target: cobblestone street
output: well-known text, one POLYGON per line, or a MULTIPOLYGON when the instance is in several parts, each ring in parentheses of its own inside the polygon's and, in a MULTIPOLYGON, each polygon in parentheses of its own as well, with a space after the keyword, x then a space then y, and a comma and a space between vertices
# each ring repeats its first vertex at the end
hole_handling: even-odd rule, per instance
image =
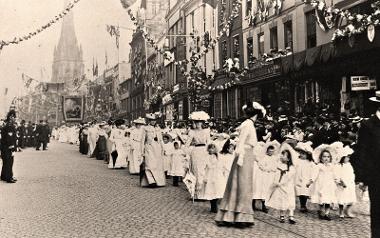
POLYGON ((319 221, 315 211, 307 215, 296 213, 297 225, 283 224, 278 222, 278 214, 272 210, 267 215, 257 211, 255 227, 247 229, 223 228, 216 226, 213 219, 214 215, 209 213, 209 202, 197 202, 193 205, 183 184, 178 188, 171 186, 171 180, 167 180, 170 185, 164 188, 150 189, 139 187, 139 178, 128 174, 127 170, 109 170, 103 162, 79 154, 77 146, 52 142, 48 151, 36 151, 32 148, 16 154, 14 169, 18 182, 14 184, 0 183, 0 237, 10 238, 17 237, 170 237, 358 237, 362 238, 369 237, 369 226, 368 203, 358 204, 355 208, 358 214, 357 218, 340 221, 334 212, 333 221, 319 221))

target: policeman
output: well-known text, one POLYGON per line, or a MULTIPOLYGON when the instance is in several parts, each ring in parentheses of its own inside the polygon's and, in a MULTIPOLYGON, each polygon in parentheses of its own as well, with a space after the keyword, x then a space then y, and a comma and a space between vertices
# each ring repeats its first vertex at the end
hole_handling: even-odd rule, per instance
POLYGON ((16 114, 14 110, 8 112, 6 120, 6 125, 2 128, 1 133, 1 155, 3 162, 1 174, 1 180, 5 181, 8 183, 15 183, 17 180, 13 176, 13 170, 14 154, 17 148, 17 130, 15 124, 16 114))

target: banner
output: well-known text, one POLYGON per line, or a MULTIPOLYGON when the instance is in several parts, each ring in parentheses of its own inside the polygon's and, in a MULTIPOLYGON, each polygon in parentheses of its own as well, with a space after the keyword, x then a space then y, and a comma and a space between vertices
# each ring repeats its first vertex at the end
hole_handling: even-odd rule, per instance
POLYGON ((79 122, 83 120, 84 114, 84 100, 83 96, 63 96, 62 105, 63 103, 63 113, 64 119, 65 121, 74 122, 79 122))

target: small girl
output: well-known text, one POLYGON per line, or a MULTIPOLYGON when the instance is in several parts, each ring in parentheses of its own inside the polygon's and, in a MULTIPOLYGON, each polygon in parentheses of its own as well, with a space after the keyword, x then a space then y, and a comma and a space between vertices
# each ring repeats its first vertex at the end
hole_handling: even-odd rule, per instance
POLYGON ((285 213, 288 209, 289 213, 289 224, 296 224, 294 217, 294 212, 296 204, 295 191, 294 189, 295 185, 295 176, 296 172, 293 161, 295 161, 297 156, 296 152, 287 143, 283 143, 281 147, 280 154, 280 162, 277 167, 277 171, 275 173, 274 182, 270 189, 270 193, 267 204, 272 208, 280 210, 280 222, 283 223, 285 222, 285 213))
POLYGON ((352 205, 357 201, 356 197, 355 182, 355 176, 353 168, 350 162, 350 156, 353 152, 353 150, 347 146, 343 148, 340 154, 341 159, 339 163, 336 168, 337 177, 338 177, 337 195, 337 199, 339 206, 339 214, 340 218, 344 218, 345 216, 348 218, 352 218, 355 216, 351 212, 352 205))
POLYGON ((264 145, 263 150, 265 154, 257 154, 255 159, 253 171, 253 193, 252 200, 253 198, 252 205, 253 209, 256 210, 256 200, 261 200, 262 206, 262 210, 264 213, 268 213, 268 209, 266 208, 265 201, 269 194, 269 189, 274 181, 274 176, 277 169, 277 163, 276 158, 280 144, 276 141, 268 142, 264 145))
POLYGON ((331 148, 328 146, 323 144, 316 148, 313 153, 313 160, 317 163, 314 174, 311 180, 307 185, 307 187, 311 186, 313 183, 313 187, 311 189, 311 202, 314 203, 319 204, 320 208, 319 213, 319 219, 330 221, 331 219, 329 215, 330 211, 330 204, 333 204, 337 202, 336 193, 337 186, 336 181, 337 181, 333 165, 332 164, 332 155, 331 148))
POLYGON ((171 151, 170 158, 170 164, 169 166, 168 175, 173 177, 173 186, 178 186, 179 181, 184 175, 185 177, 185 172, 188 168, 188 162, 186 159, 186 153, 180 148, 180 144, 177 140, 174 143, 174 150, 171 151))
POLYGON ((223 147, 219 155, 219 157, 223 166, 223 182, 226 187, 227 183, 229 175, 231 169, 235 154, 234 152, 235 148, 235 142, 230 139, 228 139, 223 146, 223 147))
POLYGON ((171 140, 171 136, 169 134, 165 134, 162 136, 163 140, 163 156, 164 170, 167 175, 170 167, 171 159, 171 155, 173 151, 174 147, 172 142, 169 140, 171 140))
POLYGON ((304 142, 298 142, 295 148, 298 153, 299 153, 298 162, 295 167, 296 171, 296 177, 295 181, 296 185, 295 189, 297 194, 295 195, 299 197, 300 205, 300 212, 304 213, 308 212, 307 205, 307 201, 310 196, 310 187, 307 187, 311 180, 313 173, 315 169, 315 164, 313 160, 312 155, 313 150, 311 146, 311 142, 302 143, 304 142))
POLYGON ((204 199, 210 201, 211 207, 211 213, 217 213, 218 209, 217 204, 219 199, 223 198, 225 187, 223 180, 223 164, 218 156, 217 147, 213 144, 208 144, 207 150, 209 155, 207 161, 204 182, 204 199))

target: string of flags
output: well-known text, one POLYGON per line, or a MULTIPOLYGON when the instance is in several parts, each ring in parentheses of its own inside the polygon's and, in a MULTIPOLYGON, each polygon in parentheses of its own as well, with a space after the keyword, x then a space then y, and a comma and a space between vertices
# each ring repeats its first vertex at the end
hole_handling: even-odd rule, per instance
POLYGON ((30 33, 23 36, 15 37, 11 40, 0 40, 0 51, 6 46, 13 44, 19 44, 20 42, 28 40, 44 31, 45 30, 49 28, 56 23, 65 17, 74 7, 80 0, 72 0, 74 1, 70 3, 65 7, 66 8, 53 18, 46 24, 42 26, 33 32, 30 32, 30 33))
MULTIPOLYGON (((234 20, 239 14, 241 6, 241 0, 235 0, 232 5, 232 12, 228 18, 225 22, 223 28, 219 32, 215 39, 210 39, 206 46, 204 43, 200 51, 195 53, 190 59, 186 59, 179 61, 174 61, 174 65, 186 65, 190 63, 196 63, 197 62, 208 53, 209 50, 214 48, 217 44, 223 35, 227 34, 230 30, 231 27, 234 20)), ((151 37, 146 28, 146 27, 139 25, 140 24, 136 17, 132 13, 131 9, 128 9, 128 14, 131 20, 138 30, 142 31, 142 34, 147 43, 159 53, 167 60, 171 62, 173 60, 170 54, 164 49, 160 49, 156 41, 151 37)), ((203 34, 207 35, 210 33, 206 32, 203 34)), ((202 37, 205 38, 205 36, 202 37)))
POLYGON ((368 32, 368 39, 372 42, 374 38, 375 30, 375 26, 380 25, 380 1, 377 1, 371 4, 371 8, 373 9, 373 13, 365 14, 352 13, 348 10, 343 10, 336 8, 332 6, 327 6, 324 0, 306 0, 304 4, 309 4, 315 8, 316 12, 316 16, 317 22, 320 28, 324 31, 328 31, 335 27, 336 29, 332 37, 332 41, 348 36, 349 37, 353 35, 362 33, 366 31, 368 32), (348 22, 343 27, 342 22, 348 22))

